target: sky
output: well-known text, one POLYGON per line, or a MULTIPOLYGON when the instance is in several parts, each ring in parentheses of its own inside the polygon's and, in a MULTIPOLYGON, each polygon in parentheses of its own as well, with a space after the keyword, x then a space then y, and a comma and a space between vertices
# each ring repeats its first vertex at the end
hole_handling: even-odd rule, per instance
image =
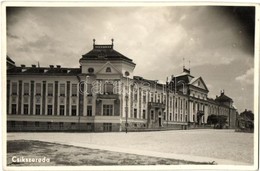
POLYGON ((148 7, 141 6, 139 7, 28 7, 8 7, 7 12, 7 55, 13 59, 17 65, 24 64, 28 66, 40 63, 40 66, 59 65, 63 67, 79 67, 79 60, 81 56, 94 48, 92 40, 96 38, 96 44, 111 44, 111 39, 114 38, 114 49, 132 59, 136 64, 134 75, 141 76, 147 79, 165 81, 167 76, 181 74, 184 65, 191 71, 191 75, 197 77, 201 76, 209 90, 208 97, 213 98, 220 94, 220 90, 224 90, 226 95, 232 98, 239 113, 246 109, 253 110, 254 41, 254 7, 248 7, 177 6, 166 6, 148 7))

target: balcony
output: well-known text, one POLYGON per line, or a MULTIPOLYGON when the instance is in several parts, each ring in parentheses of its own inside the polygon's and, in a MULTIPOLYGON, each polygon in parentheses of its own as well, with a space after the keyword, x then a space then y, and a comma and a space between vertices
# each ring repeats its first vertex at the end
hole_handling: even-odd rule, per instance
POLYGON ((112 94, 106 93, 108 94, 97 94, 97 99, 118 99, 119 98, 119 94, 112 94))
POLYGON ((152 102, 148 102, 149 109, 150 108, 154 108, 159 109, 162 108, 160 109, 165 109, 165 104, 163 103, 152 102))

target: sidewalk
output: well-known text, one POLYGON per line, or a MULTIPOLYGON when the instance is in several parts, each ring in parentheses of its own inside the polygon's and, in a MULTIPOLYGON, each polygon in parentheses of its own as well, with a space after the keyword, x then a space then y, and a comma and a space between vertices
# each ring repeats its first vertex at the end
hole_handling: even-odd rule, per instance
MULTIPOLYGON (((95 149, 105 150, 114 152, 118 152, 132 154, 149 156, 153 157, 157 157, 175 159, 190 161, 199 162, 210 162, 210 163, 214 162, 215 164, 222 165, 250 165, 249 163, 245 163, 236 161, 221 159, 206 157, 189 155, 181 154, 168 153, 164 152, 160 152, 144 150, 138 150, 126 148, 122 148, 110 146, 98 145, 86 143, 74 142, 63 141, 61 140, 43 139, 35 137, 25 137, 21 139, 30 140, 35 140, 61 144, 66 145, 70 145, 80 147, 95 149)), ((9 140, 17 140, 22 138, 9 137, 9 140)))

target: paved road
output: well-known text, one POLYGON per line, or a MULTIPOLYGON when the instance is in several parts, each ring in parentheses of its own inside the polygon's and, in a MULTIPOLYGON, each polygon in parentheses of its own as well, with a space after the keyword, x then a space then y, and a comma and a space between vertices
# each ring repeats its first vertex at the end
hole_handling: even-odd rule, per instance
POLYGON ((7 140, 23 139, 32 140, 38 140, 50 142, 54 142, 84 147, 101 149, 113 151, 147 155, 149 156, 164 157, 194 161, 207 161, 211 162, 214 161, 220 164, 238 164, 249 165, 253 164, 253 134, 247 133, 237 133, 232 130, 176 130, 172 131, 146 132, 115 133, 7 133, 7 140))

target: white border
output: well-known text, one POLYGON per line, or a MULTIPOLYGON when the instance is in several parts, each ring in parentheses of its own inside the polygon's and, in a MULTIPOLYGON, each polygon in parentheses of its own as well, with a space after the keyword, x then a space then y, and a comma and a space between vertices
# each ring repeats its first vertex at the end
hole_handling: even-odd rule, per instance
POLYGON ((174 2, 170 0, 165 0, 161 2, 155 1, 152 2, 147 0, 140 1, 136 0, 129 2, 130 1, 117 2, 109 0, 109 2, 100 1, 96 2, 92 1, 88 2, 81 2, 63 1, 59 0, 55 2, 42 2, 44 1, 30 2, 19 1, 5 2, 7 1, 1 3, 1 26, 2 42, 1 46, 2 54, 1 62, 2 72, 1 94, 2 100, 1 106, 2 112, 2 134, 3 138, 2 145, 2 150, 3 161, 2 165, 4 170, 171 170, 175 169, 182 170, 192 169, 197 170, 207 169, 207 170, 211 169, 216 170, 220 169, 231 170, 257 170, 259 162, 258 154, 259 150, 258 141, 258 113, 259 105, 258 101, 260 96, 259 91, 259 54, 260 56, 259 47, 259 42, 260 36, 259 32, 260 28, 260 11, 260 5, 253 2, 260 2, 257 0, 252 2, 235 1, 241 3, 227 2, 221 3, 202 1, 204 2, 194 2, 183 0, 187 3, 174 2), (42 167, 38 166, 22 167, 6 166, 6 114, 5 116, 6 110, 6 49, 6 7, 15 6, 26 7, 95 7, 101 7, 108 6, 106 7, 140 6, 191 6, 196 6, 254 6, 255 8, 255 47, 254 70, 254 107, 255 121, 254 144, 254 165, 250 166, 245 166, 237 165, 239 166, 225 165, 178 165, 162 166, 158 165, 152 166, 46 166, 42 167))

